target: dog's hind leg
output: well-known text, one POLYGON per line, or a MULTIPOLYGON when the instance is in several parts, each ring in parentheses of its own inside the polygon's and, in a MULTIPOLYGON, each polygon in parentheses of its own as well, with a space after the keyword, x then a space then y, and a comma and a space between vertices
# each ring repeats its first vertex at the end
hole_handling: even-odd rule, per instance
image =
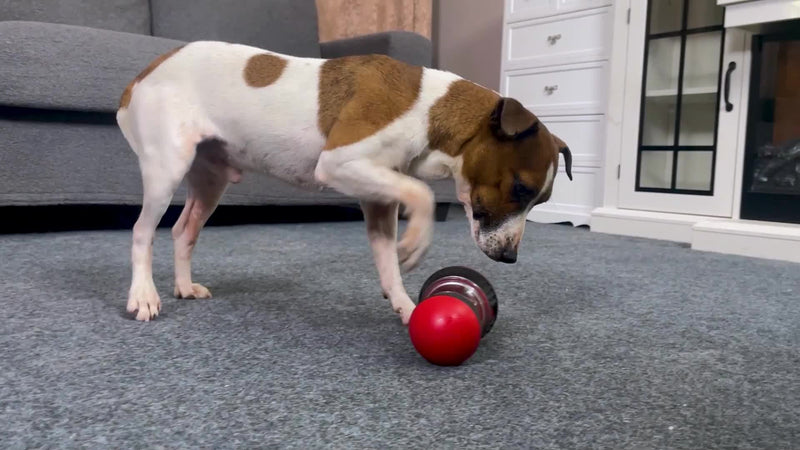
MULTIPOLYGON (((161 302, 155 287, 152 274, 153 247, 152 247, 155 230, 181 180, 189 168, 191 161, 177 159, 170 164, 166 164, 154 158, 140 157, 143 183, 143 200, 141 212, 133 228, 132 261, 132 279, 127 306, 128 313, 137 312, 136 319, 146 321, 152 319, 160 312, 161 302)), ((176 149, 166 149, 162 151, 176 151, 176 149)), ((186 143, 187 149, 192 144, 186 143)))
POLYGON ((133 234, 131 255, 132 267, 132 278, 127 305, 128 312, 136 313, 136 320, 147 321, 157 316, 160 312, 161 302, 154 283, 152 273, 153 251, 153 240, 156 228, 168 206, 177 187, 191 166, 195 156, 196 146, 201 140, 200 133, 192 132, 184 122, 168 119, 181 116, 174 114, 167 114, 163 107, 157 117, 147 116, 146 111, 139 111, 141 120, 131 122, 130 114, 138 111, 125 111, 118 113, 118 121, 127 140, 138 156, 143 184, 143 199, 141 212, 133 228, 133 234))
POLYGON ((195 159, 186 177, 188 186, 187 200, 182 213, 172 230, 174 241, 175 286, 174 291, 175 298, 195 299, 210 298, 211 294, 207 288, 200 284, 192 282, 191 269, 191 257, 200 232, 202 228, 215 209, 230 181, 237 182, 240 172, 230 167, 226 162, 224 146, 220 141, 213 140, 201 143, 198 147, 195 159))

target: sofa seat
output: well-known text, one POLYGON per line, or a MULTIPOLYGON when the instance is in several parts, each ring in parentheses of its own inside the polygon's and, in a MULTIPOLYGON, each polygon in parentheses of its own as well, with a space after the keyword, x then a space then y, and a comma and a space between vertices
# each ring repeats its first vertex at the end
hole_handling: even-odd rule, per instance
MULTIPOLYGON (((311 0, 244 0, 231 5, 213 0, 189 1, 195 8, 190 14, 176 6, 177 0, 62 0, 56 5, 50 0, 27 0, 23 2, 0 2, 0 207, 40 205, 87 204, 129 205, 142 203, 141 177, 136 158, 117 126, 114 115, 125 86, 156 57, 190 40, 215 39, 245 43, 296 55, 333 57, 369 52, 384 53, 419 65, 430 65, 430 41, 407 33, 389 32, 319 45, 317 37, 315 1, 311 0), (220 17, 209 17, 212 11, 220 17)), ((331 190, 319 192, 296 188, 265 175, 247 174, 241 184, 230 186, 221 204, 236 205, 353 205, 356 201, 331 190)), ((450 202, 455 200, 452 180, 431 183, 439 201, 450 202)), ((182 203, 186 192, 182 185, 172 203, 182 203)))

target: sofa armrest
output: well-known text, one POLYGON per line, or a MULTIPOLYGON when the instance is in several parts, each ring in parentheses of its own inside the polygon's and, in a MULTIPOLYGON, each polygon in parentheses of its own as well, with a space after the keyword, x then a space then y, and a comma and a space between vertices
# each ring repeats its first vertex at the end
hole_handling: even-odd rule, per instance
POLYGON ((321 54, 323 58, 333 58, 345 56, 371 54, 384 54, 410 64, 428 67, 432 66, 432 45, 430 40, 416 33, 404 31, 391 31, 365 35, 352 38, 343 39, 321 43, 321 54))

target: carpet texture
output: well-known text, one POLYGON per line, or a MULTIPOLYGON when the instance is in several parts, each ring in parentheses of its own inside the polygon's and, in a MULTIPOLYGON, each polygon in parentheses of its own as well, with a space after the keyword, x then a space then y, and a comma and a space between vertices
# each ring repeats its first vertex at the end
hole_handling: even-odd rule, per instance
POLYGON ((415 353, 404 329, 381 296, 361 222, 216 227, 203 231, 194 260, 195 281, 207 284, 215 297, 210 300, 172 300, 171 242, 168 230, 159 230, 155 243, 155 281, 164 301, 162 316, 150 324, 131 321, 124 310, 129 278, 129 232, 102 231, 0 236, 0 448, 424 448, 740 448, 785 449, 800 446, 800 265, 697 252, 673 243, 602 235, 560 225, 529 224, 517 265, 500 265, 483 256, 470 241, 464 220, 459 218, 436 224, 435 244, 421 267, 404 279, 413 298, 426 276, 442 266, 464 264, 481 271, 494 283, 500 299, 500 317, 476 354, 460 368, 430 366, 415 353))

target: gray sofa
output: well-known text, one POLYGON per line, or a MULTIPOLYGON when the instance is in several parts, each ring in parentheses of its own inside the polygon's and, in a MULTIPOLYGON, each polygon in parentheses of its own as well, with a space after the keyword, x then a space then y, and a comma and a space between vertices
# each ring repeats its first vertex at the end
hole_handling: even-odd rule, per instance
MULTIPOLYGON (((431 65, 431 43, 425 37, 409 32, 390 32, 319 44, 315 0, 237 0, 233 3, 214 0, 0 0, 0 206, 21 205, 108 204, 136 205, 141 203, 141 182, 136 159, 118 129, 114 117, 121 91, 156 56, 191 40, 210 39, 249 44, 292 55, 329 58, 354 54, 383 53, 417 65, 431 65)), ((331 191, 308 192, 253 173, 241 183, 230 188, 222 203, 233 205, 353 204, 352 200, 331 191)), ((439 202, 455 201, 451 182, 433 183, 439 202)), ((172 202, 182 202, 185 194, 182 187, 172 202)))

